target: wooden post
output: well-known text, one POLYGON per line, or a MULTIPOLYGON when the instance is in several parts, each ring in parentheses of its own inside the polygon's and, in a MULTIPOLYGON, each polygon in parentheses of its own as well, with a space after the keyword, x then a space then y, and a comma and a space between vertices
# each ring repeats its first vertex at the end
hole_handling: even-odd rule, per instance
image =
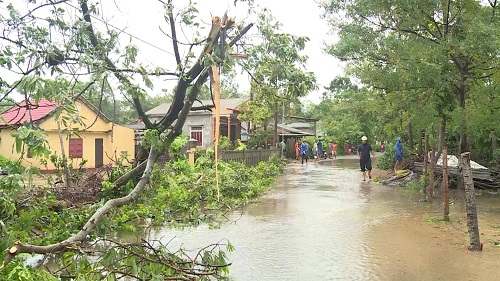
POLYGON ((482 251, 478 226, 477 212, 476 208, 475 195, 474 185, 472 177, 472 173, 470 165, 470 152, 466 152, 461 154, 461 164, 463 179, 463 181, 465 188, 467 223, 470 240, 470 246, 467 248, 472 251, 482 251))
POLYGON ((425 182, 423 186, 423 194, 426 195, 427 193, 427 186, 428 168, 428 164, 429 146, 429 135, 427 134, 425 134, 425 145, 424 164, 424 172, 425 182))
POLYGON ((230 114, 227 118, 227 122, 228 122, 227 126, 228 134, 228 139, 231 145, 232 138, 231 140, 231 116, 230 114))
POLYGON ((447 149, 448 148, 444 147, 442 156, 443 162, 443 183, 442 181, 443 189, 443 193, 444 213, 444 219, 445 221, 449 221, 449 198, 448 175, 448 156, 447 149))
POLYGON ((220 199, 219 179, 218 166, 219 159, 218 154, 218 150, 220 131, 220 77, 218 71, 217 65, 212 65, 211 70, 213 78, 213 84, 215 108, 215 174, 216 178, 217 198, 218 202, 220 199))
POLYGON ((433 193, 434 189, 434 182, 435 164, 435 149, 433 145, 431 153, 431 165, 429 177, 429 201, 432 202, 433 193))

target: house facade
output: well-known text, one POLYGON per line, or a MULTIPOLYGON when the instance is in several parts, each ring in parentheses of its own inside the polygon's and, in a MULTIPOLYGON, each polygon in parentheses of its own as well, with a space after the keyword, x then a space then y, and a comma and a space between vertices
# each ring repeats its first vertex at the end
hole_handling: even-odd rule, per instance
MULTIPOLYGON (((78 167, 83 160, 87 161, 83 168, 96 168, 113 163, 124 154, 131 161, 134 156, 134 131, 129 128, 115 124, 98 111, 91 103, 80 97, 74 102, 79 116, 84 124, 70 124, 66 121, 62 122, 62 117, 68 114, 63 112, 60 119, 56 119, 55 114, 59 107, 57 103, 43 99, 36 103, 32 100, 28 107, 24 101, 0 114, 0 154, 15 161, 22 156, 15 149, 15 138, 11 135, 25 122, 36 122, 46 135, 47 144, 51 153, 60 156, 62 149, 71 160, 74 168, 78 167), (61 130, 63 138, 60 138, 58 126, 61 130)), ((56 168, 49 160, 45 166, 42 159, 35 158, 25 154, 23 160, 23 166, 33 166, 41 169, 52 170, 56 168)))
MULTIPOLYGON (((198 140, 198 146, 203 147, 208 147, 213 145, 215 138, 215 115, 212 111, 205 110, 201 111, 191 111, 187 117, 182 129, 182 132, 190 138, 198 140)), ((237 107, 248 100, 246 98, 237 98, 233 99, 221 99, 220 103, 221 107, 220 112, 220 135, 228 137, 231 142, 241 138, 242 125, 237 117, 240 112, 237 107)), ((146 113, 153 123, 160 121, 170 108, 171 103, 164 103, 150 110, 146 113)), ((136 133, 136 146, 140 145, 144 129, 144 125, 141 121, 127 126, 133 128, 136 133)), ((194 101, 193 108, 214 104, 211 100, 194 101)))

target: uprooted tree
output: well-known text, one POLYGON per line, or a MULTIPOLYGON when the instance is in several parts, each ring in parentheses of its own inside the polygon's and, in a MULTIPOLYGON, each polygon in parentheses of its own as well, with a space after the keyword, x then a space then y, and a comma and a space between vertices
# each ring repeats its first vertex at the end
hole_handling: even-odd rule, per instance
MULTIPOLYGON (((108 200, 94 212, 78 232, 59 242, 47 245, 30 245, 19 241, 7 249, 4 266, 23 253, 47 255, 67 251, 73 251, 87 241, 89 235, 110 211, 134 201, 149 183, 153 166, 162 152, 166 150, 181 133, 181 129, 192 106, 209 75, 211 65, 229 64, 231 49, 253 25, 236 25, 235 20, 226 16, 213 18, 207 35, 188 43, 178 40, 177 29, 180 24, 195 29, 200 25, 197 21, 197 10, 192 4, 180 9, 175 6, 172 0, 160 1, 165 10, 165 19, 170 31, 165 34, 170 38, 176 65, 168 65, 169 70, 159 67, 153 68, 142 65, 137 58, 139 49, 131 44, 122 49, 118 48, 121 30, 107 24, 98 29, 95 22, 106 23, 100 16, 99 7, 86 0, 73 1, 68 0, 27 1, 18 7, 12 4, 6 6, 8 14, 0 19, 4 31, 0 38, 0 66, 3 72, 16 80, 0 79, 0 102, 4 102, 17 93, 25 93, 26 104, 42 99, 55 100, 63 106, 71 107, 72 101, 85 93, 92 87, 99 86, 101 95, 117 87, 123 95, 133 105, 146 128, 153 133, 149 135, 149 147, 143 150, 144 157, 137 162, 135 167, 112 183, 116 189, 136 179, 136 183, 131 192, 124 196, 108 200), (166 76, 177 80, 171 107, 159 123, 153 123, 146 114, 141 101, 146 94, 146 88, 153 88, 152 79, 166 76), (185 57, 181 57, 180 44, 188 48, 185 57), (196 57, 193 52, 199 48, 200 52, 196 57), (30 9, 22 12, 23 7, 30 9)), ((146 260, 158 260, 160 265, 167 266, 183 278, 168 280, 189 280, 198 276, 217 275, 222 264, 215 259, 212 266, 192 260, 186 262, 167 253, 153 252, 154 248, 147 244, 147 250, 137 253, 140 244, 128 245, 119 244, 119 249, 146 260)), ((43 135, 36 144, 28 137, 34 134, 25 134, 26 138, 17 137, 22 144, 20 148, 35 157, 47 157, 47 148, 43 143, 43 135)), ((40 129, 24 123, 25 129, 35 133, 40 129)))

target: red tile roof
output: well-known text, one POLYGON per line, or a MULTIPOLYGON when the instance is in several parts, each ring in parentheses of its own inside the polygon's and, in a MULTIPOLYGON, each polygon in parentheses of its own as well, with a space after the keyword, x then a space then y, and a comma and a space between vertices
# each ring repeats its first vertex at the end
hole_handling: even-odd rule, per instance
POLYGON ((43 99, 42 99, 36 104, 34 100, 29 100, 29 110, 24 101, 12 107, 4 112, 0 114, 0 126, 5 125, 19 125, 24 123, 25 121, 30 122, 30 121, 34 122, 39 120, 43 118, 49 114, 58 106, 57 103, 43 99))

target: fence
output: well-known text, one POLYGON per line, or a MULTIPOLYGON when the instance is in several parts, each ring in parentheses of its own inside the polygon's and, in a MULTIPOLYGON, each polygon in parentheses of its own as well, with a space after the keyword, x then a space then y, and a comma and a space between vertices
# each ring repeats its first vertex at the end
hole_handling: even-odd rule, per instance
POLYGON ((264 150, 257 150, 235 151, 224 151, 220 158, 224 161, 235 161, 244 163, 248 166, 253 166, 257 165, 260 161, 268 161, 272 155, 279 155, 280 152, 279 149, 268 149, 264 150))

